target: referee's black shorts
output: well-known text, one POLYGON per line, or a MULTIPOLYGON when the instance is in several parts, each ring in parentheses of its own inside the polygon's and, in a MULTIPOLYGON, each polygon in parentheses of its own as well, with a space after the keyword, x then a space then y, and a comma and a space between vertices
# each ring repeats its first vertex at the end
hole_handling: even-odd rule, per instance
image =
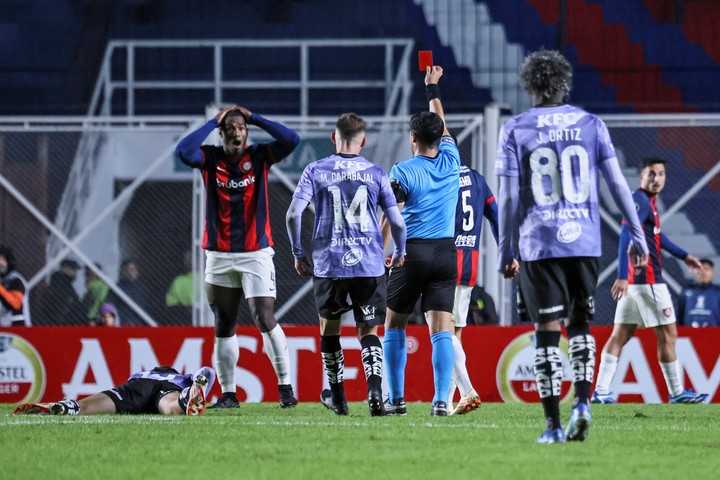
POLYGON ((156 380, 144 378, 132 378, 125 383, 117 387, 102 392, 112 400, 116 407, 116 412, 122 414, 152 414, 159 413, 158 406, 161 398, 174 391, 181 392, 182 390, 179 386, 171 382, 163 380, 156 380))
POLYGON ((398 313, 405 314, 411 313, 419 298, 422 297, 421 306, 423 312, 432 311, 442 311, 452 313, 454 301, 454 295, 457 278, 457 253, 453 238, 445 239, 408 239, 406 245, 407 251, 404 266, 391 269, 388 284, 388 297, 387 302, 388 308, 398 313))

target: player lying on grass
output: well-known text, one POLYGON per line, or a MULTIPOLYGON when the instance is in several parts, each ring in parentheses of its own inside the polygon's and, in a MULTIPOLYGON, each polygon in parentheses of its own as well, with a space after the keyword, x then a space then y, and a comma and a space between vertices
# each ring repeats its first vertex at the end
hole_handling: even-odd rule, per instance
POLYGON ((216 375, 213 369, 206 366, 191 374, 183 375, 170 366, 160 366, 146 372, 138 372, 131 375, 127 382, 117 387, 98 393, 77 401, 70 399, 49 403, 28 403, 20 405, 13 410, 14 415, 30 414, 77 415, 89 415, 107 413, 131 414, 200 415, 204 412, 206 404, 206 393, 213 385, 216 375))

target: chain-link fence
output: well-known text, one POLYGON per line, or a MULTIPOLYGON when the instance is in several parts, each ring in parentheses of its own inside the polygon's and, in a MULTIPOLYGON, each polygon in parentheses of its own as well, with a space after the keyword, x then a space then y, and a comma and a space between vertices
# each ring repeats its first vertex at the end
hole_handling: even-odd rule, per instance
MULTIPOLYGON (((12 246, 20 273, 27 279, 33 325, 83 325, 96 316, 99 304, 108 300, 118 308, 121 325, 212 325, 202 290, 201 215, 202 185, 192 171, 171 156, 176 143, 186 132, 202 123, 202 119, 175 117, 99 123, 81 119, 6 119, 0 123, 0 245, 12 246)), ((636 165, 648 155, 667 159, 668 181, 658 203, 663 231, 674 242, 696 256, 720 261, 720 229, 717 206, 720 202, 720 165, 715 155, 720 149, 720 116, 630 116, 605 117, 631 189, 637 188, 639 181, 636 165)), ((336 118, 301 119, 294 117, 278 119, 301 134, 301 144, 291 156, 271 170, 270 204, 278 288, 277 315, 286 324, 314 324, 317 315, 308 281, 296 275, 283 221, 299 174, 309 162, 334 152, 329 137, 336 118)), ((598 324, 610 324, 615 313, 609 290, 615 278, 619 216, 603 182, 603 254, 596 303, 598 324)), ((407 118, 369 118, 368 145, 362 153, 387 169, 409 156, 407 118)), ((448 116, 450 129, 459 136, 462 158, 486 175, 491 188, 496 188, 492 169, 495 138, 487 135, 483 117, 448 116)), ((494 275, 495 251, 491 236, 485 234, 480 284, 511 307, 513 303, 512 289, 494 275)), ((675 295, 692 277, 682 263, 666 255, 663 263, 666 281, 675 295)), ((313 218, 309 210, 303 222, 304 241, 309 245, 313 218)), ((268 142, 266 133, 253 128, 250 141, 268 142)), ((239 323, 250 323, 248 311, 243 304, 239 323)), ((512 307, 502 317, 511 318, 512 307)))
MULTIPOLYGON (((27 279, 32 325, 84 325, 97 317, 100 304, 108 302, 117 307, 120 325, 212 325, 212 319, 202 292, 201 209, 203 191, 199 176, 172 156, 175 145, 184 134, 203 123, 201 118, 172 118, 121 119, 113 123, 80 119, 6 119, 0 123, 0 245, 11 246, 17 259, 17 270, 27 279)), ((271 170, 270 203, 278 295, 276 303, 277 316, 287 324, 316 324, 316 311, 308 282, 295 273, 285 226, 285 216, 296 182, 306 164, 335 152, 330 137, 336 118, 299 119, 293 118, 277 119, 299 132, 303 141, 293 154, 271 170)), ((409 157, 407 118, 368 118, 368 143, 362 154, 389 169, 396 162, 409 157)), ((463 157, 477 165, 482 153, 482 122, 472 117, 449 117, 449 126, 459 138, 463 157)), ((303 220, 303 239, 309 246, 313 219, 310 211, 303 220)), ((250 142, 269 142, 268 135, 256 128, 251 128, 250 142)), ((241 306, 240 323, 251 324, 246 305, 241 306)))

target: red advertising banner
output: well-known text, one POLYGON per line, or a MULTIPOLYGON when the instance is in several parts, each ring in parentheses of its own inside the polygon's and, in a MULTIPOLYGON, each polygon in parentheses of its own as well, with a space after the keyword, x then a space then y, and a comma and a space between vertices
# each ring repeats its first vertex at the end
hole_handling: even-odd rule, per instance
MULTIPOLYGON (((83 397, 123 383, 131 373, 161 365, 170 365, 183 372, 193 371, 204 365, 210 365, 214 338, 212 328, 174 327, 153 328, 147 327, 101 328, 94 327, 0 328, 0 403, 34 402, 83 397)), ((537 402, 532 368, 534 352, 532 328, 517 326, 513 327, 468 327, 463 332, 463 342, 467 357, 467 367, 474 386, 485 402, 537 402)), ((622 402, 658 403, 667 401, 668 394, 656 356, 655 338, 651 330, 641 330, 626 346, 621 354, 612 388, 622 402)), ((685 385, 699 392, 708 393, 713 402, 720 402, 720 329, 701 329, 681 328, 676 351, 685 372, 685 385)), ((240 327, 237 332, 241 355, 235 373, 238 397, 247 402, 278 401, 277 380, 271 364, 263 350, 262 337, 254 327, 240 327)), ((285 327, 291 364, 291 379, 300 402, 317 401, 324 384, 317 327, 285 327)), ((405 397, 409 401, 431 401, 433 394, 430 341, 427 327, 409 327, 407 334, 408 358, 406 373, 405 397)), ((360 347, 353 328, 345 328, 341 340, 345 353, 345 381, 348 401, 365 400, 366 386, 360 356, 360 347)), ((567 356, 567 342, 564 338, 560 348, 565 350, 563 395, 571 396, 571 377, 567 356)), ((602 346, 610 335, 611 327, 592 328, 597 341, 597 367, 602 346)), ((212 400, 221 393, 216 384, 208 396, 212 400)))

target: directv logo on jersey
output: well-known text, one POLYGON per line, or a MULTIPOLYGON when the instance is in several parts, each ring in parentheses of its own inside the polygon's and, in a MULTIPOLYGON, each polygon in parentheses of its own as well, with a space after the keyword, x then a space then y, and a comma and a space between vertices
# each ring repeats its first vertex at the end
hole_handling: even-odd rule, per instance
POLYGON ((238 189, 247 187, 255 183, 255 177, 251 175, 245 179, 240 181, 232 180, 229 182, 222 182, 220 179, 216 178, 216 183, 219 188, 238 189))

